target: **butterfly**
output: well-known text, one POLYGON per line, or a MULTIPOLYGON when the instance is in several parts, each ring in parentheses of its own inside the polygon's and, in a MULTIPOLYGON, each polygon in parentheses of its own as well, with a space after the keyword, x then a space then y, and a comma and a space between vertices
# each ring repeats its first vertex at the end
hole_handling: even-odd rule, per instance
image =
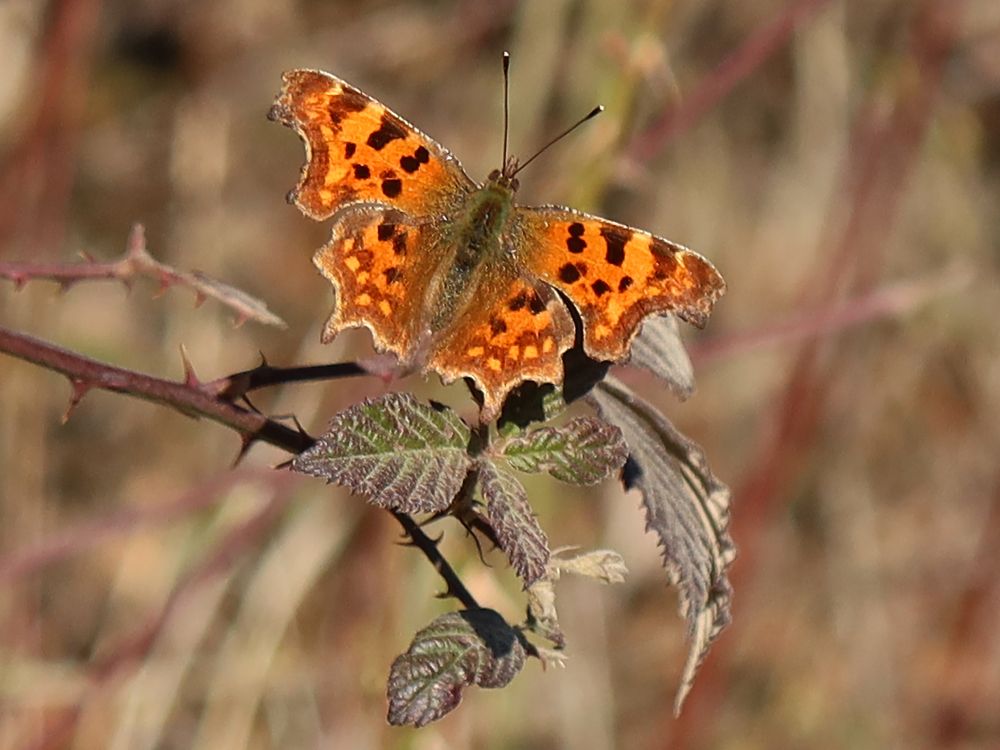
POLYGON ((568 305, 573 306, 581 325, 585 355, 597 361, 623 362, 645 317, 669 312, 699 327, 705 324, 715 302, 725 291, 725 282, 710 262, 687 248, 641 230, 561 206, 522 206, 515 203, 519 163, 508 157, 481 185, 469 177, 453 154, 378 101, 330 73, 302 68, 288 72, 268 117, 294 129, 304 142, 307 160, 288 199, 308 217, 321 221, 333 218, 332 239, 314 255, 314 263, 334 287, 335 304, 321 337, 328 343, 344 328, 368 327, 377 350, 395 354, 402 363, 439 374, 445 383, 467 377, 482 395, 482 421, 497 417, 507 394, 525 380, 560 385, 564 377, 562 355, 574 345, 577 329, 568 305))

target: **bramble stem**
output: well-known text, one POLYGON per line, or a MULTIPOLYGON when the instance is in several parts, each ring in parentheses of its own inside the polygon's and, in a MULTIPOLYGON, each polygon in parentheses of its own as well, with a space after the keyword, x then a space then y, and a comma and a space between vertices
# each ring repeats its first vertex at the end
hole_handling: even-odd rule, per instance
POLYGON ((128 237, 125 253, 117 260, 105 262, 97 261, 85 256, 84 261, 75 263, 0 262, 0 278, 12 281, 18 290, 30 281, 45 280, 56 282, 64 289, 83 281, 118 281, 130 288, 135 277, 146 276, 158 282, 162 290, 175 286, 183 286, 191 289, 196 295, 196 305, 211 297, 229 308, 237 315, 237 324, 250 320, 284 328, 286 323, 268 309, 265 303, 241 290, 196 271, 184 271, 157 261, 147 250, 144 228, 141 224, 134 224, 128 237))
MULTIPOLYGON (((97 361, 30 336, 0 326, 0 351, 65 376, 74 384, 70 411, 89 390, 93 388, 120 393, 167 406, 194 418, 205 417, 241 433, 246 448, 255 441, 266 442, 296 455, 314 444, 314 439, 302 431, 294 430, 261 414, 238 406, 229 401, 218 384, 231 381, 235 376, 210 383, 202 383, 189 371, 185 381, 179 382, 165 380, 97 361)), ((438 549, 436 543, 425 534, 411 516, 393 510, 394 516, 413 543, 431 563, 447 584, 447 593, 457 599, 467 608, 479 608, 478 604, 438 549)), ((338 365, 327 365, 314 368, 289 368, 283 372, 301 370, 321 371, 338 365)), ((344 373, 353 374, 354 363, 344 363, 344 373)))

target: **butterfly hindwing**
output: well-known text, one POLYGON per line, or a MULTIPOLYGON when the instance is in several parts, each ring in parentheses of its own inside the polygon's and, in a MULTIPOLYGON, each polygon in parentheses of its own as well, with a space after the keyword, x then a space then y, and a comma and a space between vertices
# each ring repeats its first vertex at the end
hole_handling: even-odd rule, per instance
POLYGON ((524 248, 521 260, 527 270, 561 291, 579 311, 584 329, 584 349, 591 358, 608 361, 620 361, 627 358, 630 344, 644 318, 655 313, 671 313, 700 327, 705 323, 714 303, 725 291, 725 282, 712 264, 693 251, 652 234, 597 217, 557 206, 517 208, 518 231, 533 238, 532 246, 524 248))
POLYGON ((372 206, 349 208, 335 222, 330 242, 314 255, 314 264, 334 286, 335 308, 324 328, 323 341, 330 342, 339 331, 350 327, 365 326, 371 331, 377 350, 394 352, 403 362, 410 362, 418 352, 425 327, 425 309, 429 286, 433 283, 434 273, 441 260, 435 245, 428 242, 426 225, 417 224, 401 211, 372 206))
POLYGON ((547 383, 561 383, 563 376, 562 354, 573 345, 574 329, 571 317, 555 291, 544 284, 530 281, 518 275, 516 269, 508 268, 505 273, 485 279, 473 293, 461 316, 435 338, 429 367, 440 373, 446 382, 462 377, 472 378, 484 397, 483 420, 496 418, 509 391, 526 380, 547 383))

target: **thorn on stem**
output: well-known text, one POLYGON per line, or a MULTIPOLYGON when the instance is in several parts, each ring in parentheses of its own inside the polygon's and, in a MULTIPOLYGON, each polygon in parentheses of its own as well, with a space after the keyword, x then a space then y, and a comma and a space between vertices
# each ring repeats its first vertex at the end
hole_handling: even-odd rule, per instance
POLYGON ((300 435, 307 437, 311 437, 307 431, 306 431, 296 415, 292 413, 291 419, 300 435))
POLYGON ((134 223, 131 228, 128 237, 126 245, 126 257, 131 259, 140 258, 144 258, 147 254, 145 232, 144 226, 140 223, 134 223))
POLYGON ((254 404, 245 392, 241 397, 241 398, 246 407, 251 411, 257 414, 263 415, 260 409, 254 404))
POLYGON ((248 453, 253 444, 259 439, 254 435, 247 433, 241 433, 240 438, 241 442, 241 446, 238 453, 233 462, 233 468, 237 467, 242 461, 248 453))
POLYGON ((80 402, 93 386, 83 380, 75 379, 70 380, 72 390, 68 406, 61 419, 61 424, 66 424, 80 402))
POLYGON ((195 372, 192 364, 188 356, 185 345, 181 344, 180 349, 180 353, 182 360, 184 371, 184 384, 189 387, 196 388, 200 388, 202 384, 195 372))

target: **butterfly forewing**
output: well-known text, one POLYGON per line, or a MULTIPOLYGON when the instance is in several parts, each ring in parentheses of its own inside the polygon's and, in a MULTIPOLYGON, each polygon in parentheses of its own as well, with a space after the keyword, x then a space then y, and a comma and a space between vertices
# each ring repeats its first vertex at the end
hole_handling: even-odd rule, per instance
POLYGON ((296 130, 306 145, 307 157, 298 185, 288 196, 310 218, 324 220, 345 206, 355 202, 378 202, 400 209, 416 216, 425 216, 453 209, 475 185, 462 169, 457 160, 438 144, 380 103, 335 76, 317 70, 295 70, 283 74, 283 88, 268 116, 296 130))
POLYGON ((714 303, 725 291, 725 283, 711 263, 692 251, 660 237, 597 217, 556 206, 532 208, 519 207, 515 217, 519 233, 534 238, 533 243, 523 249, 520 259, 526 269, 563 292, 579 311, 584 327, 584 348, 588 355, 598 360, 621 361, 627 357, 631 341, 644 317, 656 313, 672 313, 700 327, 705 323, 714 303))

